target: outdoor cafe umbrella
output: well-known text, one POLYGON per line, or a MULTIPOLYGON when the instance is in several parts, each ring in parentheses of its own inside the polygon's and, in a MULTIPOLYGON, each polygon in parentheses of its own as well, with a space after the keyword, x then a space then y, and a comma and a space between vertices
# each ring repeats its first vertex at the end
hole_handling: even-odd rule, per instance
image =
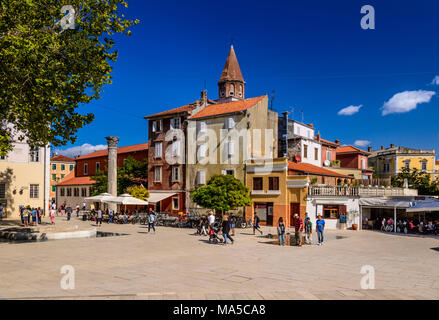
POLYGON ((108 193, 102 193, 96 196, 88 197, 84 199, 85 201, 96 202, 105 203, 109 202, 113 202, 120 203, 120 199, 108 193))
POLYGON ((108 202, 116 202, 125 206, 125 210, 126 209, 126 205, 148 205, 148 202, 134 197, 129 194, 125 194, 127 193, 120 195, 117 199, 113 199, 116 201, 111 200, 108 202))

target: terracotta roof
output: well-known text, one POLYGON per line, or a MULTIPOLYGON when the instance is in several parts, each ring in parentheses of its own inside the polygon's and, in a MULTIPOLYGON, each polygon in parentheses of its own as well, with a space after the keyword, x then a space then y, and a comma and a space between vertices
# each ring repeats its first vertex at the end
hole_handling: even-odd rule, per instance
POLYGON ((186 105, 171 109, 158 113, 151 115, 145 117, 145 119, 162 116, 176 114, 178 113, 182 113, 190 111, 196 108, 195 103, 191 103, 186 105))
POLYGON ((333 176, 337 177, 352 178, 349 176, 343 175, 314 165, 300 162, 300 163, 289 162, 288 169, 294 171, 302 172, 312 174, 318 175, 333 176))
POLYGON ((68 175, 58 183, 55 185, 60 186, 82 186, 94 184, 97 182, 95 181, 90 179, 90 177, 76 177, 74 176, 74 172, 73 171, 70 173, 73 173, 73 177, 70 176, 70 174, 68 175))
POLYGON ((335 145, 333 146, 337 146, 340 144, 338 144, 335 142, 334 142, 320 138, 319 141, 323 142, 324 144, 335 145))
POLYGON ((249 109, 258 103, 266 97, 265 95, 259 97, 251 98, 243 100, 223 103, 208 106, 198 112, 194 115, 188 118, 191 119, 198 119, 213 116, 233 113, 249 109))
POLYGON ((439 165, 439 160, 436 160, 436 165, 439 165))
MULTIPOLYGON (((148 150, 148 143, 143 143, 139 144, 117 148, 117 153, 120 154, 132 152, 148 150)), ((106 149, 107 150, 102 150, 91 153, 77 158, 76 160, 79 160, 93 158, 97 157, 108 156, 108 150, 106 149)))
POLYGON ((244 82, 244 80, 239 66, 233 46, 231 46, 230 50, 219 81, 220 82, 231 80, 238 80, 244 82))
POLYGON ((371 153, 361 149, 357 148, 353 146, 344 146, 336 149, 336 153, 362 153, 368 155, 372 154, 371 153))
POLYGON ((56 162, 54 161, 63 162, 74 162, 75 160, 66 156, 62 155, 56 155, 52 157, 51 156, 50 161, 56 162))

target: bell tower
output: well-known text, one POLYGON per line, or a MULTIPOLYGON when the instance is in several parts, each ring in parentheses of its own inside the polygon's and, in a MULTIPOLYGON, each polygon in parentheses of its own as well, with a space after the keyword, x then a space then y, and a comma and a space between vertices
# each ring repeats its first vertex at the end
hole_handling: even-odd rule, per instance
POLYGON ((232 44, 225 65, 222 72, 221 77, 218 83, 219 93, 219 99, 220 101, 224 100, 231 101, 241 100, 245 99, 245 82, 242 75, 236 56, 234 49, 232 44))

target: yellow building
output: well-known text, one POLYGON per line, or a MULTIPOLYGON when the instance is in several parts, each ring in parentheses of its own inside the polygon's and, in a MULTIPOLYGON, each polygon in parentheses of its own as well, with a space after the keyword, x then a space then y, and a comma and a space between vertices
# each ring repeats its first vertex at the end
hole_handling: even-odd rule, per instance
POLYGON ((6 213, 2 216, 15 217, 19 217, 20 206, 29 206, 37 208, 39 207, 47 211, 49 204, 49 185, 50 147, 40 148, 32 148, 27 144, 23 142, 14 142, 12 150, 4 156, 0 156, 0 203, 6 213))
POLYGON ((74 159, 72 159, 63 155, 58 155, 54 154, 50 161, 50 196, 51 200, 55 200, 56 196, 56 186, 57 182, 59 182, 71 172, 75 169, 75 163, 74 159))
POLYGON ((293 220, 292 217, 295 213, 299 214, 303 220, 306 214, 308 188, 309 184, 309 177, 305 175, 294 175, 289 173, 289 164, 288 159, 283 158, 268 160, 251 160, 247 162, 245 166, 246 178, 246 186, 249 188, 251 197, 253 201, 253 205, 246 208, 246 219, 253 219, 255 211, 261 221, 261 225, 273 226, 277 225, 280 217, 283 218, 285 225, 290 226, 293 220))
POLYGON ((436 179, 436 157, 435 150, 421 150, 403 147, 396 147, 393 145, 386 149, 382 146, 380 150, 373 151, 369 158, 369 165, 373 167, 375 172, 380 178, 388 178, 397 175, 404 168, 415 169, 426 172, 431 175, 431 179, 436 179))

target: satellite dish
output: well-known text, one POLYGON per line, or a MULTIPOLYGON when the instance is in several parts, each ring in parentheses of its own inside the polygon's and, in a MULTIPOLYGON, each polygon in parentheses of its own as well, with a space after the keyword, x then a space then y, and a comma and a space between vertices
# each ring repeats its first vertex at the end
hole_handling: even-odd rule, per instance
POLYGON ((328 167, 329 165, 330 167, 330 161, 329 160, 325 160, 324 163, 324 165, 328 167))

